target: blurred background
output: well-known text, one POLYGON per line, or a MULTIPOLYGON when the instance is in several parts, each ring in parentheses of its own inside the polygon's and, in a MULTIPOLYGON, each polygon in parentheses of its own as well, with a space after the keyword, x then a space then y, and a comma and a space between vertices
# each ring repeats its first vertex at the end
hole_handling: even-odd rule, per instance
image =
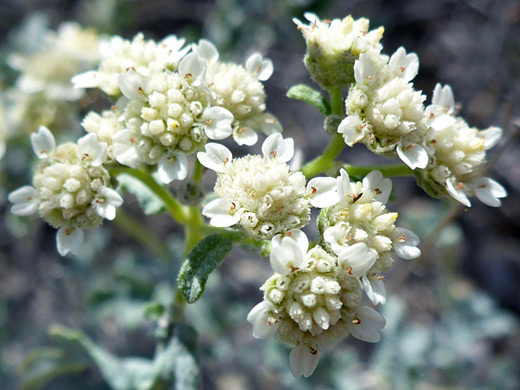
MULTIPOLYGON (((75 1, 1 0, 0 11, 0 144, 5 145, 0 171, 0 389, 110 389, 95 363, 82 359, 59 363, 55 323, 80 330, 103 349, 117 356, 153 357, 157 327, 152 308, 170 300, 181 260, 182 238, 179 228, 165 216, 145 216, 129 193, 125 198, 125 213, 113 223, 88 233, 80 256, 61 258, 55 250, 55 231, 37 218, 19 218, 10 214, 5 194, 29 182, 35 163, 29 143, 29 134, 41 124, 48 125, 61 140, 72 140, 81 134, 80 121, 87 110, 108 108, 109 103, 93 90, 80 99, 63 101, 40 93, 20 95, 15 86, 20 76, 17 58, 28 58, 41 50, 47 30, 56 30, 64 21, 74 21, 108 35, 118 34, 127 39, 142 31, 146 38, 160 39, 169 34, 186 37, 189 44, 203 37, 214 41, 224 60, 242 62, 255 50, 274 60, 274 75, 265 83, 268 110, 276 115, 307 161, 321 152, 326 144, 321 113, 298 101, 292 101, 284 95, 293 84, 306 83, 313 86, 303 64, 305 41, 290 19, 303 17, 305 11, 315 12, 322 18, 369 17, 372 28, 384 25, 383 51, 390 55, 400 46, 418 54, 421 64, 414 85, 430 98, 436 82, 451 85, 468 124, 482 129, 492 125, 504 128, 503 141, 488 154, 493 177, 505 186, 509 194, 501 208, 490 208, 476 201, 468 211, 445 200, 432 200, 409 178, 396 178, 390 210, 399 212, 399 225, 411 228, 421 236, 423 257, 412 261, 397 260, 387 279, 389 302, 381 309, 387 321, 380 344, 370 345, 350 338, 326 350, 314 375, 308 379, 294 379, 288 366, 289 349, 273 340, 254 340, 245 315, 262 297, 258 288, 270 274, 265 258, 245 249, 235 248, 223 265, 209 279, 206 292, 198 302, 187 308, 187 319, 198 335, 194 353, 200 366, 200 389, 520 389, 520 381, 520 159, 520 2, 512 0, 424 0, 420 1, 244 0, 93 0, 75 1), (126 215, 140 219, 152 232, 148 247, 125 234, 126 215)), ((374 156, 361 146, 344 150, 340 158, 349 163, 363 165, 397 162, 374 156)), ((208 189, 213 180, 208 173, 208 189)))

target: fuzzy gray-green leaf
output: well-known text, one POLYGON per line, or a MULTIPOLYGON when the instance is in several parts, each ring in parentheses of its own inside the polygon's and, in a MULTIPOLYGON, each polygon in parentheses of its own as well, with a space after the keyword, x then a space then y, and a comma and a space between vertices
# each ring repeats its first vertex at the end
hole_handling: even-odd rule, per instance
POLYGON ((287 97, 303 101, 316 107, 326 116, 330 115, 331 111, 330 104, 323 96, 320 92, 304 84, 299 84, 290 88, 287 93, 287 97))
POLYGON ((198 300, 204 290, 207 279, 211 272, 214 271, 232 249, 232 240, 219 234, 213 234, 200 241, 190 253, 184 262, 178 276, 178 284, 182 294, 188 303, 193 303, 198 300))

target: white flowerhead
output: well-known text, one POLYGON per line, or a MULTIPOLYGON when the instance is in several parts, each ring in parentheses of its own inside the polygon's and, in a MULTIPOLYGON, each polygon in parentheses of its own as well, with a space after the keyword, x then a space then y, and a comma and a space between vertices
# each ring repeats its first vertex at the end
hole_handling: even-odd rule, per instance
POLYGON ((407 229, 397 228, 394 224, 397 218, 397 213, 388 212, 385 206, 392 190, 392 183, 378 171, 371 172, 361 182, 353 183, 345 170, 341 170, 336 182, 336 186, 338 201, 328 208, 323 209, 318 220, 318 226, 329 251, 338 257, 338 266, 346 273, 359 279, 371 300, 375 304, 384 303, 386 299, 382 274, 388 271, 393 262, 392 252, 406 259, 418 257, 421 251, 417 248, 419 240, 415 234, 407 229))
POLYGON ((425 109, 425 122, 429 127, 425 143, 430 155, 425 169, 417 173, 420 184, 435 196, 448 195, 467 207, 471 206, 470 197, 475 196, 484 203, 492 207, 499 207, 501 203, 500 199, 508 195, 501 185, 489 178, 482 177, 486 160, 486 151, 498 143, 503 132, 500 128, 494 127, 481 131, 475 128, 471 128, 463 118, 455 116, 455 101, 451 87, 437 84, 434 91, 431 105, 425 109))
MULTIPOLYGON (((116 208, 122 205, 122 198, 113 190, 109 188, 110 178, 108 171, 100 164, 105 160, 107 147, 106 143, 99 143, 95 134, 91 133, 79 139, 78 144, 66 143, 58 146, 47 157, 42 159, 33 178, 33 186, 25 186, 9 194, 8 199, 13 205, 11 210, 15 215, 26 216, 38 212, 43 219, 58 230, 57 237, 57 247, 60 254, 65 255, 69 253, 77 254, 83 240, 83 230, 99 226, 104 218, 111 220, 115 218, 116 208)), ((42 131, 32 139, 35 147, 43 145, 50 139, 45 137, 46 131, 42 131)))
MULTIPOLYGON (((285 275, 291 272, 297 271, 304 261, 304 257, 308 249, 308 240, 302 239, 298 241, 290 236, 281 237, 281 244, 273 246, 270 255, 270 262, 272 267, 275 272, 281 275, 285 275)), ((303 231, 301 234, 304 235, 303 231)))
MULTIPOLYGON (((100 45, 101 61, 97 70, 79 74, 71 79, 76 88, 89 88, 96 87, 111 96, 118 97, 124 92, 120 89, 119 75, 124 74, 130 70, 146 79, 165 70, 172 71, 177 71, 181 59, 185 57, 190 47, 183 48, 185 40, 172 35, 168 36, 161 41, 145 40, 143 34, 138 34, 130 41, 114 35, 109 42, 104 42, 100 45)), ((128 79, 122 82, 123 87, 128 86, 128 79)), ((125 92, 133 93, 135 89, 131 88, 125 92)), ((130 87, 135 86, 130 82, 130 87)))
POLYGON ((233 114, 229 111, 224 108, 220 107, 210 107, 203 112, 202 120, 205 126, 205 131, 208 138, 215 140, 220 140, 224 139, 228 137, 233 133, 231 125, 234 119, 233 114))
POLYGON ((265 134, 269 135, 282 130, 279 121, 270 114, 266 113, 266 106, 265 101, 266 97, 262 81, 267 80, 272 72, 272 63, 268 60, 263 59, 259 54, 254 54, 248 60, 245 67, 234 63, 211 62, 208 66, 205 82, 214 100, 215 104, 229 111, 233 117, 231 125, 233 137, 238 145, 254 145, 258 139, 257 133, 259 130, 265 134))
POLYGON ((338 128, 338 132, 342 134, 347 145, 352 147, 355 143, 362 142, 375 154, 392 155, 398 157, 412 169, 425 168, 428 162, 428 153, 425 144, 425 134, 428 129, 424 121, 424 109, 423 102, 425 98, 420 91, 415 91, 411 82, 417 73, 419 64, 418 57, 413 53, 407 54, 403 48, 399 48, 390 59, 386 56, 372 50, 361 54, 354 64, 354 74, 356 83, 351 88, 345 103, 347 117, 343 120, 338 128))
POLYGON ((203 214, 209 217, 212 225, 222 227, 231 226, 238 223, 250 235, 258 239, 270 239, 279 233, 300 228, 306 225, 309 219, 310 207, 309 200, 305 186, 305 178, 301 172, 292 172, 286 163, 293 155, 293 139, 283 139, 278 133, 266 138, 262 148, 264 156, 255 156, 249 155, 242 158, 233 158, 232 154, 225 146, 214 143, 208 143, 205 147, 205 152, 200 152, 196 155, 202 165, 217 172, 217 181, 214 189, 217 199, 209 203, 203 210, 203 214))
POLYGON ((171 152, 171 153, 162 157, 158 164, 158 174, 160 179, 163 183, 167 184, 174 180, 183 180, 186 178, 188 171, 188 162, 187 158, 185 154, 181 152, 171 152))
POLYGON ((206 39, 201 39, 197 44, 192 46, 192 51, 196 54, 202 59, 206 61, 208 65, 213 65, 218 62, 219 57, 219 53, 217 49, 214 44, 210 41, 206 39))
POLYGON ((292 263, 289 272, 283 274, 277 273, 267 280, 261 288, 264 292, 264 300, 252 309, 248 316, 248 321, 253 324, 253 336, 259 338, 264 338, 274 335, 280 340, 295 347, 290 355, 290 364, 294 377, 310 376, 315 369, 319 359, 321 346, 342 340, 350 334, 374 343, 379 335, 378 330, 384 326, 381 322, 382 318, 363 308, 362 304, 361 285, 358 279, 347 272, 340 266, 336 258, 318 246, 308 250, 302 246, 309 243, 293 231, 288 235, 277 236, 272 240, 274 257, 280 257, 280 263, 287 265, 282 259, 297 258, 297 268, 292 263))

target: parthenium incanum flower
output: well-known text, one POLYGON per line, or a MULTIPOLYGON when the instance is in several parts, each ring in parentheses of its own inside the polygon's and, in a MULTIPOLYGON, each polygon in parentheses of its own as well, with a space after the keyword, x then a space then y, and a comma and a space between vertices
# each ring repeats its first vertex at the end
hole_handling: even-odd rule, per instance
POLYGON ((361 54, 354 66, 355 80, 345 101, 345 105, 347 116, 339 125, 338 132, 342 134, 347 145, 352 146, 358 142, 362 142, 374 153, 391 156, 397 156, 412 169, 425 168, 428 163, 428 154, 425 142, 425 134, 427 127, 424 121, 424 109, 423 102, 426 98, 419 91, 415 91, 411 82, 418 72, 419 62, 417 55, 413 53, 407 54, 404 48, 399 48, 390 58, 375 51, 370 51, 361 54))
POLYGON ((111 220, 115 218, 116 210, 123 202, 119 194, 109 187, 109 173, 102 165, 106 158, 107 150, 107 143, 99 142, 95 134, 89 134, 79 139, 77 143, 66 143, 56 147, 53 135, 47 128, 43 127, 31 136, 32 146, 37 156, 41 161, 33 178, 33 186, 24 186, 10 193, 7 198, 13 205, 10 212, 20 216, 27 216, 38 212, 44 220, 57 229, 57 250, 63 256, 69 253, 77 254, 83 241, 83 230, 99 226, 104 218, 111 220))
POLYGON ((185 56, 190 49, 189 47, 183 48, 185 40, 172 35, 166 37, 158 43, 152 40, 145 41, 143 34, 137 34, 132 41, 126 40, 118 36, 113 37, 109 42, 105 42, 100 45, 100 49, 102 57, 98 69, 94 71, 88 71, 77 75, 71 80, 76 88, 99 88, 109 96, 118 97, 122 94, 118 80, 119 75, 131 69, 144 77, 159 73, 166 69, 176 71, 180 60, 185 56))
POLYGON ((313 79, 324 88, 335 88, 348 85, 354 81, 353 66, 360 54, 368 50, 380 51, 382 47, 379 43, 384 31, 383 26, 369 32, 369 20, 364 18, 354 20, 350 15, 343 19, 321 20, 314 13, 305 13, 304 16, 310 24, 306 25, 297 19, 292 19, 302 33, 306 41, 307 50, 304 62, 313 79))
POLYGON ((432 104, 426 108, 425 115, 428 130, 426 137, 431 156, 426 168, 415 173, 420 185, 430 194, 437 197, 442 194, 447 194, 468 207, 472 206, 468 197, 475 196, 488 206, 498 207, 502 204, 500 199, 507 196, 506 190, 494 180, 483 176, 486 159, 486 151, 496 145, 502 136, 502 130, 497 127, 491 127, 485 130, 480 130, 470 127, 465 120, 455 115, 455 100, 450 86, 437 84, 433 94, 432 104))
POLYGON ((273 65, 271 60, 265 59, 258 53, 252 54, 246 61, 245 66, 235 63, 219 62, 219 52, 210 41, 203 39, 198 44, 193 46, 193 51, 206 60, 207 70, 204 84, 209 88, 214 105, 220 106, 231 112, 234 118, 232 123, 233 137, 238 145, 254 145, 258 139, 257 130, 269 135, 282 130, 280 123, 272 114, 266 112, 265 93, 262 81, 268 80, 273 72, 273 65))
POLYGON ((223 107, 213 106, 209 92, 203 84, 206 71, 206 62, 193 52, 182 59, 176 72, 166 70, 144 76, 131 69, 119 75, 119 86, 125 99, 120 105, 125 128, 114 134, 112 144, 114 157, 123 165, 134 166, 139 163, 158 165, 158 175, 165 184, 175 180, 183 180, 187 175, 187 155, 202 149, 208 138, 218 140, 226 138, 232 134, 231 124, 234 116, 223 107))
POLYGON ((294 143, 292 139, 283 139, 279 133, 267 137, 262 146, 263 156, 251 155, 234 159, 231 152, 224 145, 213 143, 206 144, 204 152, 196 154, 201 164, 217 173, 217 180, 214 191, 217 198, 206 205, 201 213, 209 218, 212 225, 218 227, 228 227, 239 224, 249 236, 263 240, 270 239, 276 234, 305 226, 309 220, 310 206, 320 207, 324 199, 324 194, 329 188, 331 178, 316 178, 311 180, 307 186, 305 178, 301 172, 292 172, 287 163, 294 155, 294 143))
POLYGON ((86 115, 81 123, 81 125, 86 132, 96 134, 99 141, 107 144, 107 160, 116 160, 113 151, 113 136, 119 131, 124 129, 125 123, 124 121, 120 120, 121 116, 121 112, 117 106, 113 106, 110 110, 104 110, 99 114, 95 112, 90 112, 86 115))
POLYGON ((362 304, 362 297, 360 284, 356 277, 349 274, 348 256, 339 259, 318 246, 308 250, 308 240, 304 233, 296 229, 272 239, 273 249, 271 255, 271 262, 282 274, 277 272, 265 282, 261 289, 264 293, 264 300, 254 307, 247 316, 247 320, 253 325, 253 337, 261 339, 272 336, 294 347, 290 355, 291 369, 295 377, 311 376, 320 358, 320 347, 335 341, 339 341, 351 334, 358 339, 369 342, 378 342, 381 338, 379 331, 385 324, 383 317, 375 310, 362 304))
POLYGON ((389 198, 393 184, 378 171, 373 171, 366 176, 362 182, 351 183, 347 172, 342 168, 336 182, 336 191, 328 197, 332 206, 322 210, 318 220, 319 229, 323 236, 326 248, 331 254, 335 254, 343 263, 348 265, 348 274, 359 279, 367 295, 373 304, 386 303, 386 293, 382 275, 389 270, 394 261, 391 255, 396 254, 403 259, 413 259, 418 257, 421 253, 418 247, 419 239, 413 232, 408 229, 396 227, 395 222, 398 216, 396 212, 388 212, 385 206, 389 198))
POLYGON ((45 34, 43 47, 35 53, 25 54, 18 53, 10 56, 9 63, 13 68, 22 72, 16 83, 18 88, 28 94, 43 93, 49 100, 67 100, 71 101, 78 100, 85 91, 81 89, 74 89, 70 82, 71 77, 78 73, 96 66, 100 58, 99 44, 103 41, 103 37, 99 37, 95 30, 82 28, 77 23, 68 23, 61 24, 57 32, 49 31, 45 34))

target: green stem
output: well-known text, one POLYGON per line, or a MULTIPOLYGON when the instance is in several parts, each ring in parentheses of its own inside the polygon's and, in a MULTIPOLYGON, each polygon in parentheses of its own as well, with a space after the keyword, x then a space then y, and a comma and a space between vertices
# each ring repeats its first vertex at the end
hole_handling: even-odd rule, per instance
POLYGON ((204 172, 204 166, 200 163, 198 159, 196 158, 195 160, 192 181, 201 183, 204 172))
POLYGON ((117 212, 117 218, 113 221, 118 228, 137 241, 145 247, 156 256, 165 259, 169 259, 169 248, 151 232, 147 229, 143 223, 121 208, 117 212))
POLYGON ((185 226, 185 258, 189 253, 195 246, 204 236, 203 229, 205 225, 200 212, 199 206, 190 206, 188 212, 188 218, 187 222, 185 226))
POLYGON ((147 172, 143 170, 135 168, 111 168, 110 172, 112 176, 116 176, 120 174, 128 174, 139 180, 151 190, 163 201, 167 211, 177 222, 183 225, 187 224, 189 216, 186 207, 179 203, 167 189, 162 186, 147 172))
MULTIPOLYGON (((338 156, 345 146, 342 134, 337 133, 330 139, 329 143, 323 153, 318 157, 304 165, 302 172, 308 180, 309 179, 332 168, 334 160, 338 156)), ((342 117, 344 115, 343 108, 343 100, 341 88, 331 88, 329 92, 332 114, 342 117)))
POLYGON ((356 177, 363 177, 372 171, 379 170, 385 177, 408 176, 413 176, 413 171, 409 167, 404 164, 391 164, 387 165, 367 166, 358 166, 347 164, 341 166, 346 170, 349 175, 356 177))

